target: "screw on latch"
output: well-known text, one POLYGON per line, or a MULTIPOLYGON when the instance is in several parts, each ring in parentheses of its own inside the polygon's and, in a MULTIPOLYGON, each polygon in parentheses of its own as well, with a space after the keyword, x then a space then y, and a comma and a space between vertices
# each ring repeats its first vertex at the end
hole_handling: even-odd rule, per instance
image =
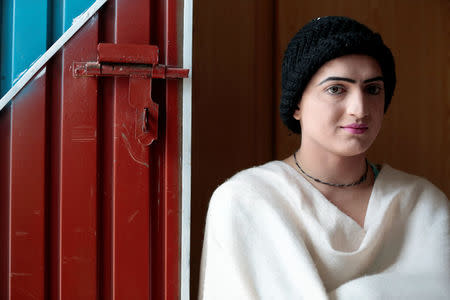
POLYGON ((149 119, 148 121, 149 115, 149 109, 146 107, 145 106, 143 113, 143 129, 142 127, 143 132, 149 132, 149 119))

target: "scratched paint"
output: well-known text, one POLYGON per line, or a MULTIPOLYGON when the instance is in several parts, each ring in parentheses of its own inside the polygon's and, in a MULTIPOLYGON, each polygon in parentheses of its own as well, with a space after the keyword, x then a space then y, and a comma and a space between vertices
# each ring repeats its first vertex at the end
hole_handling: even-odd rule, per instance
POLYGON ((32 274, 30 273, 25 273, 11 272, 10 275, 10 277, 19 277, 28 276, 32 276, 32 274))
POLYGON ((72 141, 77 142, 95 142, 97 139, 97 129, 89 126, 78 126, 73 128, 72 133, 72 141))
POLYGON ((125 133, 122 132, 121 135, 123 143, 128 151, 129 154, 132 159, 137 163, 146 167, 147 168, 149 168, 149 164, 144 161, 139 160, 133 150, 130 142, 127 137, 125 133))
POLYGON ((130 217, 129 215, 128 222, 129 223, 131 223, 136 216, 138 215, 139 211, 140 210, 136 210, 130 217))
POLYGON ((16 232, 16 234, 15 232, 16 236, 21 237, 30 235, 29 234, 29 232, 16 232))

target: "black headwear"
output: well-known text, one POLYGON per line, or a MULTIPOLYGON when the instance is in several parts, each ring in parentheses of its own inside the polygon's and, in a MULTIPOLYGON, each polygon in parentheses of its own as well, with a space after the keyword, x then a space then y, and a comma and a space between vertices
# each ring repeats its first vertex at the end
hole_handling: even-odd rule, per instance
POLYGON ((307 24, 292 38, 285 52, 282 67, 282 91, 280 107, 281 119, 289 129, 296 133, 301 133, 300 124, 293 116, 305 88, 312 77, 322 65, 331 60, 338 57, 351 54, 364 54, 372 57, 379 63, 384 79, 385 99, 384 112, 388 109, 396 84, 396 80, 394 59, 390 50, 383 42, 380 35, 372 31, 364 25, 350 18, 335 16, 316 18, 307 24))

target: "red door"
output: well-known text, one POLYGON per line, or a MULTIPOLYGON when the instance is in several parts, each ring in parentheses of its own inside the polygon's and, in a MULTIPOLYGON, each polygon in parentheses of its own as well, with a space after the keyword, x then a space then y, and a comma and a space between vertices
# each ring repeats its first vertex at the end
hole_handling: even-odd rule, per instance
POLYGON ((180 172, 181 154, 180 95, 181 80, 161 77, 179 77, 187 74, 170 68, 178 65, 177 0, 110 0, 56 53, 0 113, 0 219, 2 223, 0 235, 0 288, 3 299, 179 299, 180 281, 180 172), (94 69, 82 68, 88 63, 102 69, 101 74, 94 69), (153 50, 147 45, 155 45, 160 53, 153 50), (104 49, 99 43, 108 43, 104 49))

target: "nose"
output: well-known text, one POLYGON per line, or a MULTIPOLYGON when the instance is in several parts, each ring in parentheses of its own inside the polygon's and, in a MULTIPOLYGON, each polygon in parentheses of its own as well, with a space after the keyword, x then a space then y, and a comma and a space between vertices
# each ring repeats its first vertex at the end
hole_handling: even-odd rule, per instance
POLYGON ((348 97, 347 107, 347 111, 349 115, 353 116, 359 119, 366 117, 368 114, 367 103, 365 98, 366 96, 364 92, 358 89, 359 90, 354 90, 352 94, 348 97))

